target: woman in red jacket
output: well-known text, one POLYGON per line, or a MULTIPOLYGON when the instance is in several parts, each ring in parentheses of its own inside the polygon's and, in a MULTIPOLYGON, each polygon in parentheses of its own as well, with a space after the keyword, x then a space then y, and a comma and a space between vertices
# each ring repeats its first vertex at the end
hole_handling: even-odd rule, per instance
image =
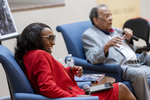
MULTIPOLYGON (((45 96, 52 98, 71 97, 78 97, 87 96, 83 90, 79 88, 75 80, 74 79, 74 75, 78 76, 82 76, 83 69, 79 66, 69 67, 66 68, 60 63, 52 57, 51 52, 52 54, 53 45, 55 45, 55 36, 52 31, 52 29, 48 26, 42 23, 32 23, 25 28, 22 33, 19 37, 17 41, 17 45, 15 49, 15 58, 18 63, 26 75, 32 86, 35 92, 35 93, 44 95, 45 96)), ((100 100, 135 100, 135 98, 133 95, 126 86, 120 83, 116 83, 112 85, 114 86, 114 88, 109 90, 103 91, 104 92, 93 93, 92 96, 98 96, 100 100)))

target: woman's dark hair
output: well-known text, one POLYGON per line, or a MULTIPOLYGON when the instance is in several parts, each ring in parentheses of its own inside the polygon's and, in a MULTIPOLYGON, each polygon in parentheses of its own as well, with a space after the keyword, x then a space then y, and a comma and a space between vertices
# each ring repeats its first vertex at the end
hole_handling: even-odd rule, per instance
POLYGON ((96 7, 92 8, 90 13, 89 17, 93 25, 94 25, 93 17, 94 19, 94 17, 98 18, 98 8, 101 7, 108 7, 106 5, 102 4, 101 4, 96 7))
POLYGON ((47 25, 42 23, 33 23, 29 25, 22 31, 22 32, 18 39, 17 38, 17 43, 15 49, 15 58, 18 63, 23 71, 25 70, 25 67, 23 61, 23 55, 29 51, 29 50, 33 50, 38 49, 44 50, 44 47, 41 35, 41 33, 43 29, 44 28, 48 28, 52 29, 47 25))

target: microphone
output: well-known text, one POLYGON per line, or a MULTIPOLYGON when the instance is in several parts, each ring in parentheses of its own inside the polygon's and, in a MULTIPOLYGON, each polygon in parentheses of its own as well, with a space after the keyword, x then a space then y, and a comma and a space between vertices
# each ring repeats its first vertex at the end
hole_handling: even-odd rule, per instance
POLYGON ((88 85, 84 85, 83 88, 84 92, 85 90, 86 95, 91 95, 90 88, 90 86, 88 85))
MULTIPOLYGON (((126 33, 121 29, 114 29, 119 33, 120 33, 124 35, 126 33)), ((132 39, 137 40, 135 41, 139 41, 139 38, 133 35, 132 34, 132 39)))

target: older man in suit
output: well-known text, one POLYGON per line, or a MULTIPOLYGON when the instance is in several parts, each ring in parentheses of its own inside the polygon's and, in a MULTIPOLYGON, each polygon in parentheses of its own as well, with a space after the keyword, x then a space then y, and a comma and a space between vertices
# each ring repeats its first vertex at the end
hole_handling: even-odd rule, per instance
POLYGON ((117 28, 112 27, 112 15, 110 11, 106 5, 102 4, 96 7, 95 7, 91 10, 90 17, 91 22, 92 20, 93 27, 90 28, 85 31, 82 36, 83 47, 85 52, 86 58, 87 60, 93 64, 106 63, 113 63, 120 64, 122 69, 123 75, 122 79, 130 81, 132 85, 135 95, 136 96, 138 100, 150 100, 150 92, 147 77, 149 78, 150 76, 150 65, 148 57, 146 53, 142 53, 139 57, 137 57, 134 51, 135 50, 135 46, 133 45, 132 36, 133 33, 131 29, 125 28, 124 31, 125 35, 122 35, 122 30, 117 28))

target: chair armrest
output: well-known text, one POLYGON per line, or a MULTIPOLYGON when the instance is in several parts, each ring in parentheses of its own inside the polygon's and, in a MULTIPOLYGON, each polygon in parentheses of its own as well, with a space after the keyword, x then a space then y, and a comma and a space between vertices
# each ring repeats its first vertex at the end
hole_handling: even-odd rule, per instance
POLYGON ((73 56, 75 63, 75 65, 79 65, 83 67, 87 67, 85 68, 90 69, 97 71, 103 72, 104 70, 104 72, 113 73, 120 73, 121 69, 121 66, 118 64, 92 64, 88 62, 86 62, 88 61, 80 58, 74 57, 73 56))
POLYGON ((87 85, 92 86, 90 81, 86 82, 77 82, 78 86, 82 89, 84 85, 87 85))
POLYGON ((40 95, 36 94, 24 93, 16 93, 14 94, 15 100, 99 100, 98 96, 86 97, 74 97, 60 98, 50 98, 40 95))
POLYGON ((87 60, 75 57, 73 57, 75 62, 75 65, 80 66, 82 66, 84 70, 83 69, 83 73, 96 73, 94 74, 98 73, 96 74, 101 73, 105 73, 105 75, 110 76, 115 78, 117 82, 122 81, 122 77, 121 66, 118 64, 97 64, 95 65, 88 62, 87 61, 87 60))

